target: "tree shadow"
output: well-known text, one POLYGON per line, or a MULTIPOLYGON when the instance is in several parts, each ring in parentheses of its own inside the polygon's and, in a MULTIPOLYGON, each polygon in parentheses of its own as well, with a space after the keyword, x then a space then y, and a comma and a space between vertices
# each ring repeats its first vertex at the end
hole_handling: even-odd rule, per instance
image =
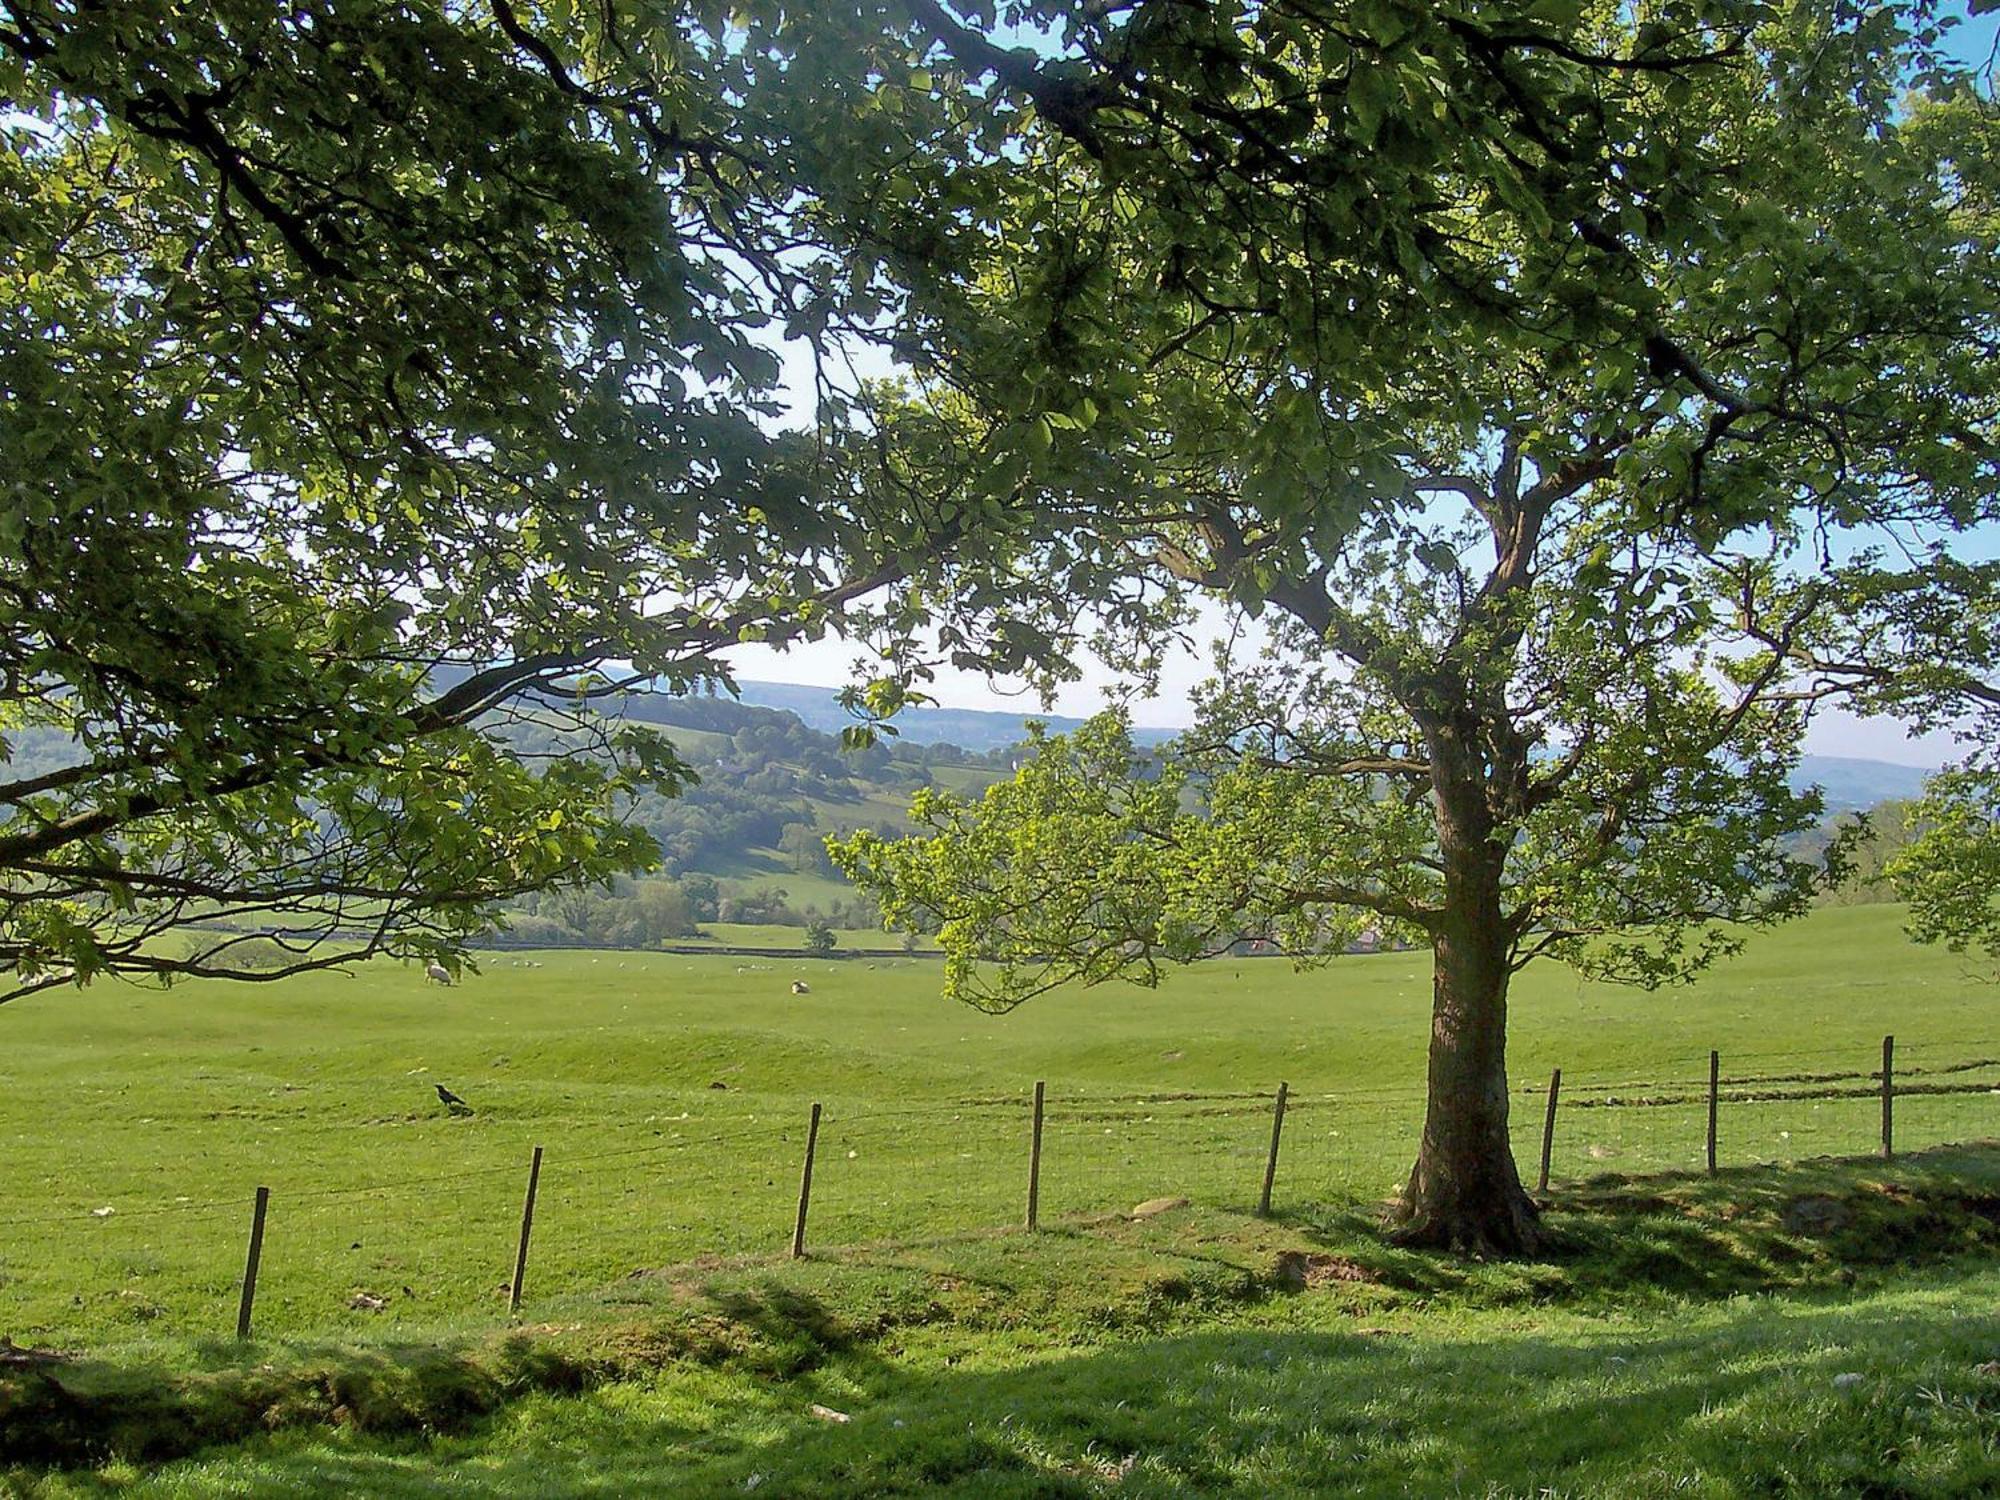
POLYGON ((1969 1185, 1993 1179, 1993 1148, 1954 1146, 1894 1158, 1826 1158, 1775 1171, 1757 1166, 1725 1169, 1713 1177, 1685 1174, 1603 1175, 1565 1186, 1545 1203, 1546 1244, 1533 1258, 1484 1262, 1398 1249, 1384 1241, 1374 1214, 1352 1207, 1290 1213, 1282 1220, 1313 1244, 1338 1249, 1384 1287, 1431 1296, 1474 1294, 1483 1305, 1512 1302, 1556 1303, 1614 1296, 1623 1302, 1763 1293, 1841 1293, 1911 1268, 2000 1253, 2000 1197, 1969 1185))
MULTIPOLYGON (((1556 1248, 1539 1260, 1469 1263, 1386 1245, 1361 1208, 1286 1215, 1275 1223, 1191 1218, 1183 1225, 1066 1229, 943 1240, 936 1260, 912 1246, 707 1272, 657 1273, 661 1308, 566 1344, 551 1328, 452 1342, 201 1347, 179 1375, 131 1361, 68 1361, 42 1376, 0 1378, 0 1462, 74 1463, 114 1453, 141 1464, 254 1438, 183 1472, 258 1473, 252 1491, 424 1493, 450 1473, 455 1494, 748 1493, 783 1475, 781 1494, 1084 1493, 1116 1480, 1122 1493, 1312 1492, 1225 1441, 1251 1413, 1293 1465, 1340 1493, 1396 1493, 1417 1474, 1440 1494, 1493 1470, 1546 1489, 1537 1462, 1588 1479, 1594 1454, 1621 1453, 1660 1411, 1704 1419, 1741 1398, 1764 1412, 1756 1382, 1729 1374, 1729 1349, 1756 1345, 1755 1368, 1824 1374, 1825 1350, 1913 1341, 1925 1358, 1984 1338, 1967 1370, 2000 1355, 1990 1323, 1942 1321, 1921 1294, 1896 1291, 1908 1266, 1927 1266, 1923 1288, 1947 1288, 1992 1266, 2000 1241, 1993 1150, 1957 1149, 1880 1162, 1832 1161, 1715 1177, 1605 1177, 1565 1189, 1550 1216, 1556 1248), (1226 1302, 1242 1306, 1209 1321, 1320 1325, 1318 1332, 1183 1332, 1226 1302), (735 1414, 679 1408, 670 1393, 715 1389, 735 1414), (965 1332, 919 1338, 917 1358, 902 1357, 903 1330, 963 1320, 965 1332), (1353 1489, 1311 1455, 1337 1452, 1378 1490, 1353 1489), (1894 1323, 1857 1330, 1858 1307, 1897 1299, 1894 1323), (856 1411, 852 1425, 810 1417, 820 1403, 856 1411), (1467 1319, 1501 1328, 1499 1335, 1451 1338, 1467 1319), (829 1480, 792 1462, 794 1450, 821 1455, 829 1480), (1644 1330, 1714 1324, 1674 1343, 1644 1330), (1092 1353, 1051 1357, 1062 1341, 1099 1343, 1092 1353), (1645 1357, 1608 1355, 1606 1340, 1644 1346, 1645 1357), (1535 1334, 1522 1333, 1518 1305, 1537 1305, 1535 1334), (1526 1443, 1534 1462, 1492 1459, 1526 1443), (1193 1381, 1187 1368, 1248 1374, 1193 1381), (1379 1317, 1417 1333, 1362 1328, 1379 1317)), ((1993 1449, 1992 1390, 1967 1395, 1993 1449)))
MULTIPOLYGON (((2000 1321, 1967 1317, 1947 1275, 1923 1291, 1845 1307, 1800 1307, 1763 1301, 1722 1304, 1669 1332, 1566 1318, 1558 1331, 1513 1332, 1503 1323, 1442 1338, 1371 1331, 1218 1331, 1151 1337, 1083 1351, 1022 1351, 988 1369, 919 1368, 852 1348, 830 1360, 821 1379, 777 1385, 742 1374, 697 1417, 677 1381, 718 1382, 716 1371, 673 1372, 495 1418, 467 1436, 393 1447, 289 1436, 218 1457, 210 1476, 242 1492, 573 1498, 621 1495, 839 1497, 932 1494, 972 1497, 1160 1496, 1597 1495, 1616 1493, 1975 1494, 2000 1484, 1992 1440, 2000 1380, 1976 1371, 2000 1338, 2000 1321), (850 1422, 813 1414, 820 1400, 841 1401, 850 1422)), ((823 1314, 789 1299, 749 1313, 804 1327, 823 1314)), ((198 1492, 205 1465, 161 1477, 198 1492)))

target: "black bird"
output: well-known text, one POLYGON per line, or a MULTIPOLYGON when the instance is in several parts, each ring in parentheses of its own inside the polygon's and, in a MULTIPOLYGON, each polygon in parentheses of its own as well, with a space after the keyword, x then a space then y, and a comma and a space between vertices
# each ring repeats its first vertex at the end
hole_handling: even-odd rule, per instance
POLYGON ((442 1084, 433 1085, 440 1101, 445 1104, 452 1115, 469 1115, 474 1112, 469 1104, 442 1084))

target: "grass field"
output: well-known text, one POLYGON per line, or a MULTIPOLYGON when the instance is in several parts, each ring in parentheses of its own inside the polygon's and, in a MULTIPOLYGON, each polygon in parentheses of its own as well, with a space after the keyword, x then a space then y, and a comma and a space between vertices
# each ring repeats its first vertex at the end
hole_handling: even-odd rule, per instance
POLYGON ((429 1442, 353 1442, 297 1434, 109 1488, 144 1496, 531 1496, 621 1494, 818 1497, 936 1494, 963 1497, 1205 1496, 1696 1496, 1993 1495, 2000 1480, 1989 1446, 1994 1383, 1969 1373, 1992 1347, 1996 1323, 1959 1310, 2000 1294, 2000 1277, 1990 1273, 1782 1317, 1723 1304, 1686 1317, 1673 1331, 1595 1314, 1543 1314, 1526 1330, 1518 1314, 1486 1309, 1422 1331, 1383 1322, 1357 1334, 1352 1318, 1315 1301, 1273 1325, 1172 1333, 1083 1353, 1003 1345, 969 1367, 928 1349, 887 1366, 852 1359, 782 1386, 753 1375, 682 1369, 577 1397, 537 1398, 469 1436, 429 1442), (862 1413, 848 1426, 812 1420, 806 1399, 862 1413), (1863 1375, 1853 1392, 1832 1384, 1839 1374, 1863 1375))
MULTIPOLYGON (((6 1208, 0 1211, 0 1333, 67 1347, 231 1329, 252 1189, 273 1188, 257 1326, 274 1334, 426 1326, 500 1314, 531 1146, 547 1148, 529 1282, 530 1303, 700 1255, 766 1252, 788 1243, 808 1105, 825 1103, 810 1239, 816 1246, 917 1238, 1015 1222, 1022 1211, 1029 1090, 1042 1077, 1051 1091, 1041 1197, 1045 1216, 1101 1211, 1172 1192, 1224 1209, 1254 1203, 1276 1082, 1292 1086, 1278 1202, 1378 1200, 1400 1183, 1419 1122, 1429 980, 1420 954, 1351 958, 1306 975, 1270 960, 1204 964, 1155 993, 1122 987, 1050 996, 1002 1018, 941 1002, 936 963, 897 958, 770 962, 575 952, 490 959, 485 973, 444 991, 404 966, 267 987, 187 984, 161 996, 108 985, 0 1008, 6 1208), (451 1119, 434 1098, 440 1082, 473 1101, 474 1117, 451 1119)), ((1980 1090, 1903 1099, 1897 1128, 1907 1146, 2000 1134, 2000 1066, 1934 1075, 1925 1070, 1995 1057, 1994 991, 1953 958, 1903 943, 1890 908, 1843 909, 1768 936, 1693 990, 1651 995, 1584 984, 1552 967, 1521 980, 1512 1021, 1518 1152, 1533 1159, 1547 1069, 1565 1069, 1554 1175, 1688 1166, 1700 1159, 1706 1050, 1721 1048, 1726 1078, 1867 1071, 1887 1030, 1898 1034, 1898 1072, 1980 1090)), ((1877 1106, 1862 1076, 1829 1086, 1855 1095, 1725 1105, 1722 1157, 1738 1164, 1866 1150, 1876 1138, 1877 1106)))
POLYGON ((1892 908, 1833 911, 1768 936, 1692 990, 1650 996, 1533 971, 1518 984, 1513 1019, 1518 1154, 1533 1160, 1547 1068, 1563 1067, 1550 1260, 1471 1268, 1384 1247, 1368 1214, 1405 1172, 1419 1119, 1429 980, 1421 954, 1351 958, 1303 976, 1272 960, 1204 964, 1154 993, 1118 987, 1056 996, 992 1018, 938 1000, 936 963, 890 955, 823 962, 573 953, 502 957, 449 991, 400 966, 273 987, 188 985, 162 995, 105 987, 0 1008, 6 1208, 0 1211, 0 1331, 23 1344, 94 1351, 51 1384, 0 1359, 0 1454, 97 1455, 84 1469, 0 1468, 0 1495, 783 1495, 1985 1495, 2000 1487, 2000 1153, 1986 1147, 1840 1165, 1874 1147, 1880 1114, 1868 1076, 1890 1031, 1907 1087, 1896 1116, 1904 1151, 2000 1135, 1993 988, 1955 959, 1903 943, 1892 908), (252 1188, 274 1189, 252 1345, 230 1340, 252 1188), (546 1148, 523 1325, 504 1312, 528 1154, 546 1148), (808 1262, 786 1260, 806 1113, 824 1103, 808 1262), (1018 1233, 1034 1079, 1049 1081, 1040 1236, 1018 1233), (1670 1176, 1700 1162, 1707 1049, 1723 1054, 1722 1177, 1670 1176), (1277 1081, 1292 1087, 1274 1221, 1252 1219, 1277 1081), (1840 1206, 1830 1236, 1797 1231, 1785 1214, 1807 1192, 1840 1206), (1195 1206, 1141 1223, 1104 1214, 1167 1193, 1195 1206), (434 1099, 442 1081, 477 1107, 455 1120, 434 1099))

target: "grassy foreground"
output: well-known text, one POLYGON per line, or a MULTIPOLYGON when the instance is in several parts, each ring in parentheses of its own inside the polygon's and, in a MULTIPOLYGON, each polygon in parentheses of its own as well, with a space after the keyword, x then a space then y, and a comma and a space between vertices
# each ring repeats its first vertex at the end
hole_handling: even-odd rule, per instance
MULTIPOLYGON (((815 1247, 908 1241, 1006 1226, 1021 1218, 1031 1082, 1050 1084, 1041 1206, 1049 1219, 1121 1208, 1164 1193, 1236 1212, 1255 1204, 1277 1081, 1292 1086, 1277 1203, 1373 1202, 1401 1183, 1419 1124, 1430 981, 1422 954, 1353 958, 1303 975, 1274 960, 1198 965, 1154 993, 1120 986, 1050 996, 1001 1018, 940 1001, 936 962, 888 957, 819 962, 575 953, 492 958, 483 973, 448 991, 397 965, 272 987, 185 984, 163 996, 109 985, 0 1006, 0 1336, 67 1349, 232 1331, 253 1187, 273 1188, 256 1327, 266 1334, 429 1338, 435 1331, 501 1326, 530 1148, 546 1146, 526 1309, 530 1318, 643 1267, 778 1250, 789 1242, 807 1109, 825 1102, 810 1240, 815 1247), (435 1099, 441 1082, 473 1101, 475 1115, 453 1119, 435 1099)), ((1518 1155, 1534 1160, 1548 1068, 1565 1070, 1554 1178, 1690 1167, 1701 1158, 1707 1049, 1720 1047, 1731 1086, 1722 1121, 1722 1160, 1735 1165, 1868 1150, 1879 1114, 1867 1076, 1891 1030, 1905 1082, 1951 1090, 1909 1095, 1899 1107, 1899 1141, 1909 1147, 2000 1135, 1994 989, 1951 957, 1904 943, 1893 908, 1831 911, 1769 935, 1692 989, 1654 995, 1586 984, 1553 967, 1522 975, 1512 1011, 1518 1155)))
POLYGON ((0 1427, 17 1459, 34 1441, 95 1466, 0 1470, 0 1492, 36 1497, 273 1495, 686 1496, 1305 1496, 1975 1496, 2000 1490, 2000 1150, 1985 1147, 1903 1161, 1737 1170, 1718 1178, 1609 1178, 1571 1190, 1551 1217, 1562 1248, 1536 1264, 1461 1265, 1390 1250, 1359 1213, 1302 1213, 1268 1223, 1198 1208, 790 1263, 762 1260, 672 1268, 562 1302, 524 1330, 417 1343, 387 1338, 232 1347, 170 1340, 94 1361, 0 1371, 0 1427), (156 1465, 209 1439, 228 1444, 156 1465))

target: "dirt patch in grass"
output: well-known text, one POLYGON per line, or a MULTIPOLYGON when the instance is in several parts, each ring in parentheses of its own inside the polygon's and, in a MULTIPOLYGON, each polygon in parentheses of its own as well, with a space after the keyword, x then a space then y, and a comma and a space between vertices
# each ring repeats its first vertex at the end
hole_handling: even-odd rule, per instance
POLYGON ((1272 1281, 1282 1289, 1301 1292, 1332 1284, 1376 1282, 1379 1278, 1371 1270, 1352 1259, 1332 1253, 1288 1250, 1278 1254, 1272 1273, 1272 1281))

